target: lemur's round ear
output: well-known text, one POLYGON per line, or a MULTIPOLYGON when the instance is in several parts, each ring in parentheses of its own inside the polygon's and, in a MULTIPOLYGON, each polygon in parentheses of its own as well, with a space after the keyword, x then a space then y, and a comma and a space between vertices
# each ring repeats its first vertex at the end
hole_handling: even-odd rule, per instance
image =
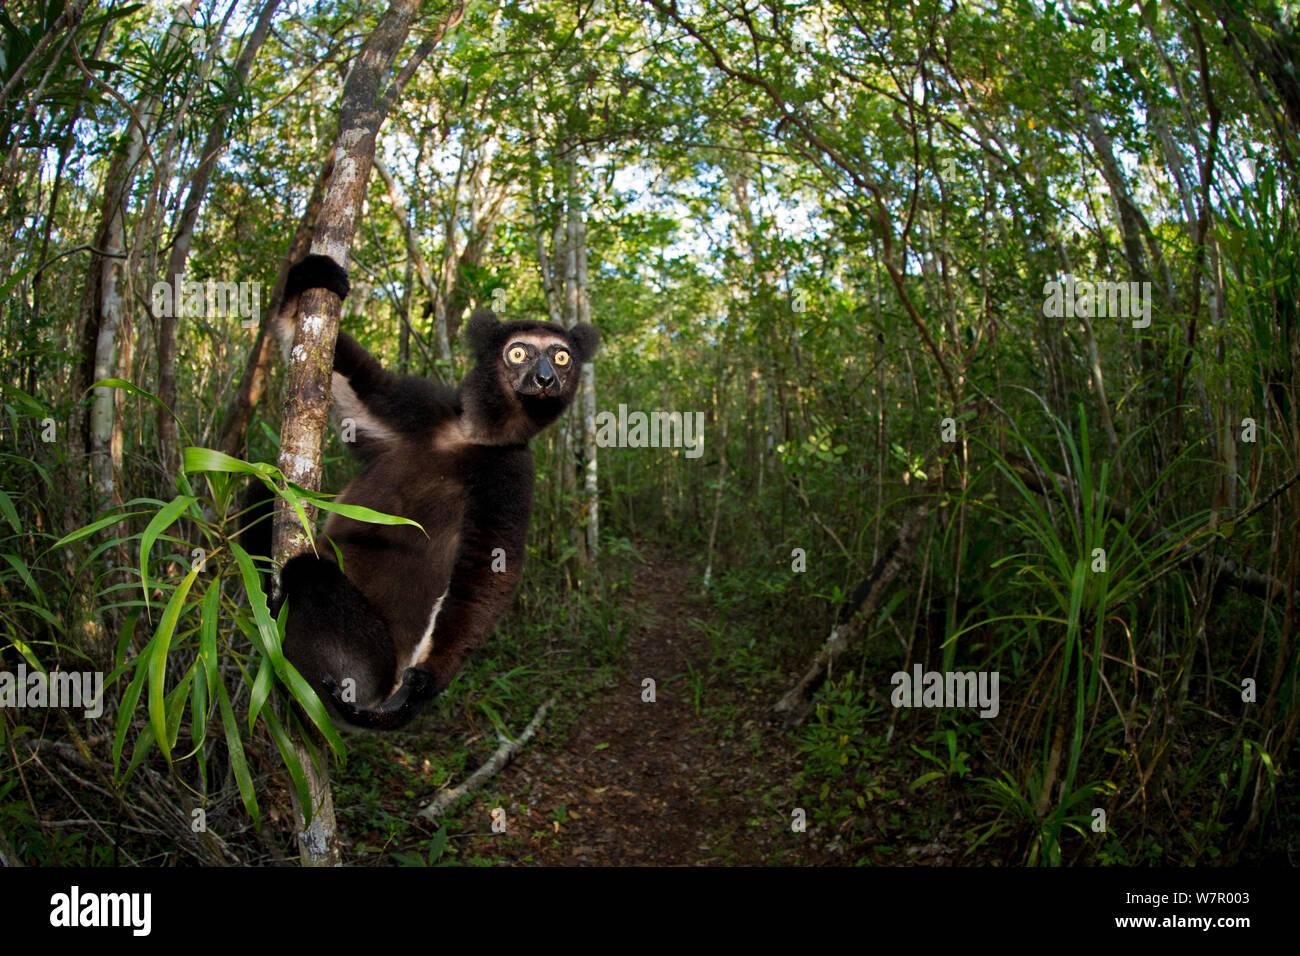
POLYGON ((465 331, 466 338, 472 350, 477 353, 487 346, 493 332, 500 324, 496 315, 488 309, 479 309, 474 312, 466 326, 465 331))
POLYGON ((589 361, 594 355, 600 343, 600 334, 597 328, 589 323, 579 323, 568 330, 568 334, 582 362, 589 361))

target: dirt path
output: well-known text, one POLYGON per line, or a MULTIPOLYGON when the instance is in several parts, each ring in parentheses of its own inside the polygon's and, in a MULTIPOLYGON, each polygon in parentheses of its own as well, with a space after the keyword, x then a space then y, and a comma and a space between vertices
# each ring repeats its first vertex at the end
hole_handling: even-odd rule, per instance
MULTIPOLYGON (((774 768, 767 759, 756 760, 741 738, 723 739, 724 725, 696 714, 688 661, 697 673, 705 672, 710 652, 688 623, 692 582, 689 570, 666 555, 650 555, 631 592, 643 601, 625 609, 639 623, 628 633, 626 655, 613 686, 593 692, 586 701, 559 704, 580 710, 579 719, 562 740, 549 739, 546 731, 488 788, 515 804, 507 808, 510 839, 471 838, 477 851, 518 863, 561 865, 709 865, 762 864, 783 827, 779 814, 762 806, 756 796, 774 768), (656 681, 656 703, 642 701, 642 680, 648 676, 656 681)), ((710 685, 711 694, 741 691, 710 685)))

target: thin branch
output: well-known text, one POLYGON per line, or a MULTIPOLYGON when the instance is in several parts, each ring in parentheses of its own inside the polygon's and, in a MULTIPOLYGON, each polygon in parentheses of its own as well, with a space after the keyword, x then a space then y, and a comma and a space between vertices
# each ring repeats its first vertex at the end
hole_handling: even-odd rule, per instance
POLYGON ((457 801, 480 787, 489 779, 497 774, 528 742, 537 732, 545 716, 555 703, 557 697, 551 696, 540 706, 523 732, 516 740, 510 741, 499 733, 501 744, 492 756, 461 784, 438 793, 429 804, 417 814, 421 819, 434 820, 457 801))

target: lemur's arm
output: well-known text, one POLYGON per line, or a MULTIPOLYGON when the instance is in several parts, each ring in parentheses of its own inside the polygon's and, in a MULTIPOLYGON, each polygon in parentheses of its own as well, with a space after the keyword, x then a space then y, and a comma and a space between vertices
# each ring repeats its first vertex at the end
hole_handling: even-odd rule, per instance
POLYGON ((324 288, 334 292, 341 300, 346 298, 350 290, 350 284, 345 269, 329 256, 313 254, 293 265, 288 272, 285 288, 278 311, 272 322, 272 332, 281 348, 283 359, 289 360, 294 338, 299 302, 302 293, 313 288, 324 288))
POLYGON ((467 463, 468 499, 461 534, 460 555, 453 570, 448 592, 436 620, 431 653, 404 671, 399 690, 380 707, 367 709, 346 702, 337 686, 328 688, 340 713, 352 724, 377 729, 394 729, 405 725, 419 710, 424 701, 445 689, 460 669, 468 652, 484 644, 508 609, 520 579, 530 512, 533 482, 533 459, 525 446, 479 448, 467 463))
POLYGON ((401 728, 417 714, 425 701, 444 690, 461 668, 468 653, 486 642, 510 604, 520 579, 531 503, 533 476, 532 456, 525 447, 485 449, 482 459, 471 466, 472 477, 465 519, 461 529, 461 549, 442 608, 437 617, 431 653, 404 671, 400 688, 380 706, 369 710, 346 702, 337 685, 326 685, 341 716, 355 725, 380 730, 401 728))
MULTIPOLYGON (((335 347, 332 388, 336 414, 341 421, 351 419, 356 424, 359 452, 372 441, 382 442, 400 435, 415 432, 455 412, 455 395, 452 390, 416 377, 398 376, 388 371, 348 333, 339 330, 335 347)), ((292 267, 288 277, 282 306, 274 322, 274 331, 287 359, 291 351, 299 296, 309 288, 326 288, 345 298, 350 288, 346 271, 329 256, 310 255, 292 267)))
POLYGON ((523 446, 476 449, 468 462, 467 502, 461 530, 461 544, 447 594, 435 628, 431 653, 415 666, 433 673, 435 692, 443 691, 462 665, 467 654, 487 640, 510 605, 521 576, 531 507, 534 473, 532 454, 523 446))

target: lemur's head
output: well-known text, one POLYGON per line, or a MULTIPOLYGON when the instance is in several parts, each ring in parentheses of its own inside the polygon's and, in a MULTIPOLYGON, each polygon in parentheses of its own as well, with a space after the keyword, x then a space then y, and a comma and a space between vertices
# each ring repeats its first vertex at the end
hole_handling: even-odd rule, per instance
POLYGON ((477 426, 484 426, 503 443, 525 441, 558 416, 576 395, 582 363, 591 359, 601 341, 598 330, 589 323, 580 323, 568 330, 557 324, 539 321, 500 321, 491 311, 479 310, 474 313, 466 327, 466 338, 477 363, 461 385, 461 400, 477 426))

